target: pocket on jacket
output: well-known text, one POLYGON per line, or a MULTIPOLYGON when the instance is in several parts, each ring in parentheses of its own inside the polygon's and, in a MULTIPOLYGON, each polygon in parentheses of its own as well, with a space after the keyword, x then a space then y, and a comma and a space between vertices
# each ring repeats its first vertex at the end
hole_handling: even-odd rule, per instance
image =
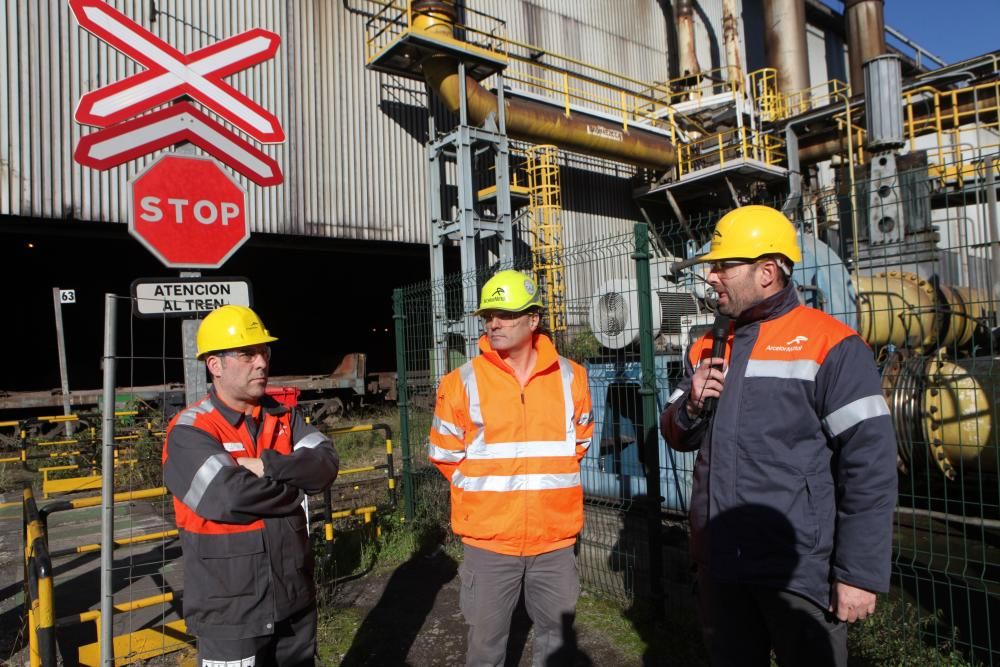
POLYGON ((264 552, 263 536, 260 530, 234 534, 203 536, 199 551, 200 561, 207 579, 203 589, 208 598, 229 598, 255 595, 260 575, 259 571, 264 552))

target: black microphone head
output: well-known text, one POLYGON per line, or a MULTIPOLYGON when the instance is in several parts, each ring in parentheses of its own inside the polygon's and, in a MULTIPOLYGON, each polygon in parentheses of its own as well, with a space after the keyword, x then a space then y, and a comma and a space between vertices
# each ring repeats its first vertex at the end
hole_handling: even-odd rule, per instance
POLYGON ((730 318, 728 315, 720 314, 715 319, 712 329, 712 334, 714 339, 723 339, 728 336, 730 325, 730 318))

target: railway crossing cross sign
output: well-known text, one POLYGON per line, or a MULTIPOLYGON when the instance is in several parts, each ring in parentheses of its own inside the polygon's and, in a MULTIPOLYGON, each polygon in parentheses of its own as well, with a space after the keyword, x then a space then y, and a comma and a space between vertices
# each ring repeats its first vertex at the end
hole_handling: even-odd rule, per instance
POLYGON ((132 180, 129 225, 129 231, 168 268, 218 269, 249 237, 250 233, 246 212, 246 192, 213 159, 166 153, 132 180))

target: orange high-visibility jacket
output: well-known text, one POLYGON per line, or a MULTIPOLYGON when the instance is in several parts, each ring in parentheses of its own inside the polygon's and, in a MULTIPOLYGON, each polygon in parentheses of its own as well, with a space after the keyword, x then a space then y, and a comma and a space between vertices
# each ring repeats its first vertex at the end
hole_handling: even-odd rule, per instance
POLYGON ((451 482, 452 528, 469 545, 506 555, 533 556, 572 545, 583 524, 583 497, 579 463, 592 439, 593 421, 586 372, 581 365, 559 356, 549 338, 539 334, 533 341, 538 355, 535 369, 523 388, 484 335, 478 343, 482 354, 444 377, 439 386, 434 418, 430 434, 429 458, 451 482))

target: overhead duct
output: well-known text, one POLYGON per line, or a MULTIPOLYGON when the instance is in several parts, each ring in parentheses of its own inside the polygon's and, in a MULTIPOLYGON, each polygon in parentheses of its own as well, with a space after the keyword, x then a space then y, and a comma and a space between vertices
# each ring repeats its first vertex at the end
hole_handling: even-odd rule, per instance
POLYGON ((694 18, 693 0, 677 0, 674 5, 675 22, 677 33, 677 40, 680 76, 685 77, 693 77, 695 82, 700 77, 701 69, 697 59, 694 18))
POLYGON ((854 93, 861 92, 864 82, 863 69, 864 63, 886 53, 884 13, 884 0, 845 0, 845 17, 847 25, 850 86, 854 93))
MULTIPOLYGON (((505 99, 505 118, 507 134, 516 139, 536 144, 554 144, 563 149, 659 170, 672 168, 676 161, 674 145, 665 137, 633 127, 625 129, 619 124, 577 112, 567 115, 561 110, 530 99, 505 99)), ((433 55, 423 60, 421 64, 426 81, 448 108, 456 113, 461 108, 460 85, 457 60, 449 56, 433 55)), ((413 3, 414 28, 453 40, 455 10, 451 4, 437 0, 424 0, 413 3)), ((498 111, 497 96, 486 89, 472 77, 466 76, 465 82, 467 109, 470 123, 480 125, 498 111)))
POLYGON ((765 48, 768 66, 777 70, 779 91, 788 94, 806 91, 810 86, 805 26, 805 13, 804 0, 764 0, 765 48))

